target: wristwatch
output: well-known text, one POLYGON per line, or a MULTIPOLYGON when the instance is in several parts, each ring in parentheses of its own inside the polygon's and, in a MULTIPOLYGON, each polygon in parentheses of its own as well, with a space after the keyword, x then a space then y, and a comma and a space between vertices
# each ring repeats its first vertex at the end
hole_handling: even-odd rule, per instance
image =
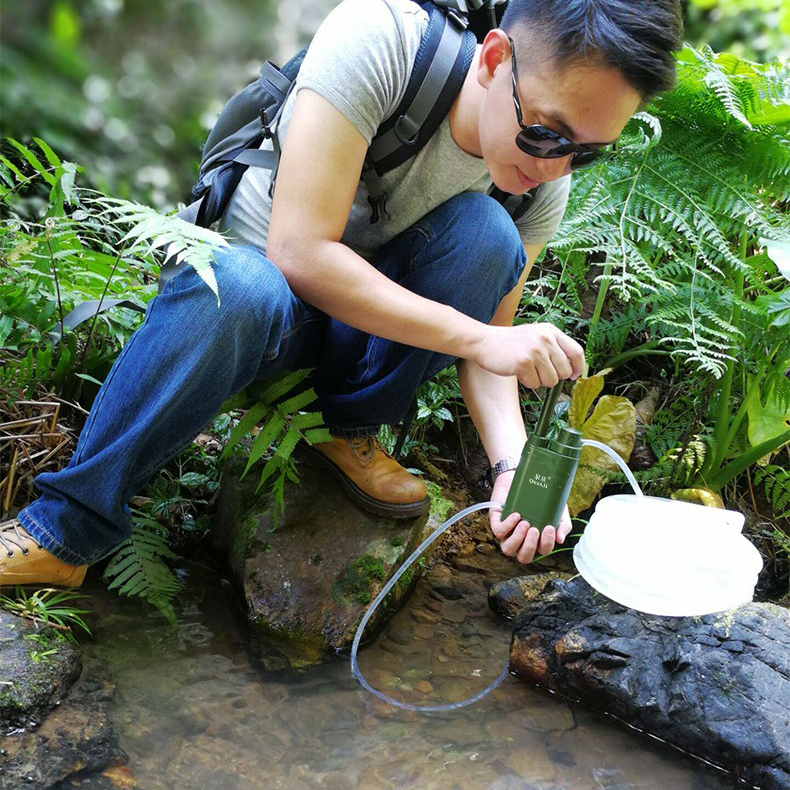
POLYGON ((495 463, 491 468, 490 473, 492 484, 498 475, 506 471, 512 470, 517 468, 519 461, 518 457, 508 456, 495 463))

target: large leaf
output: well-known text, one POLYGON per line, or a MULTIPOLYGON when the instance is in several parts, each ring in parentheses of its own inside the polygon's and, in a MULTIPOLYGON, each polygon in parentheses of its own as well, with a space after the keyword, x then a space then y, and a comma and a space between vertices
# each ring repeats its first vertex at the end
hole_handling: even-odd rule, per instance
MULTIPOLYGON (((634 447, 636 434, 636 413, 633 405, 627 398, 605 395, 600 398, 591 416, 582 426, 583 438, 596 440, 609 446, 625 460, 629 459, 634 447)), ((572 516, 577 514, 591 505, 610 476, 610 472, 619 471, 619 465, 604 452, 595 448, 583 447, 581 458, 568 501, 568 506, 572 516)))
POLYGON ((603 389, 604 383, 604 377, 608 370, 604 370, 597 374, 587 377, 579 377, 575 382, 572 389, 571 402, 568 414, 568 426, 577 429, 581 428, 593 403, 603 389))
MULTIPOLYGON (((751 398, 747 407, 748 425, 748 436, 751 446, 755 447, 766 441, 776 438, 790 429, 790 406, 781 403, 775 390, 772 390, 764 402, 758 397, 751 398)), ((766 455, 760 462, 762 466, 769 462, 773 453, 766 455)))

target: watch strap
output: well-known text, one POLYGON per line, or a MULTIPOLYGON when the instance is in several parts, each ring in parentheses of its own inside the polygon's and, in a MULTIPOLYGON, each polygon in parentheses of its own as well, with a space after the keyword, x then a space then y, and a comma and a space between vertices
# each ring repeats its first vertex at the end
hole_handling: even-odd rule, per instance
POLYGON ((491 476, 492 482, 500 474, 506 471, 512 470, 517 468, 519 461, 518 457, 508 456, 495 463, 491 468, 491 476))

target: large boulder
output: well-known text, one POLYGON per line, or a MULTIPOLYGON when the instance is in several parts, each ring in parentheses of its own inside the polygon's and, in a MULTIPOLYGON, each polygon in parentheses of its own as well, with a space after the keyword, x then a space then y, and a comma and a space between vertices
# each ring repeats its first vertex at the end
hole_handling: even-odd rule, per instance
POLYGON ((674 618, 645 615, 620 605, 595 592, 581 577, 569 581, 551 579, 540 594, 526 598, 515 620, 510 659, 511 669, 520 677, 614 715, 623 721, 733 772, 764 790, 786 790, 790 785, 790 643, 790 611, 771 604, 750 603, 725 612, 701 617, 674 618))
POLYGON ((109 704, 115 688, 100 666, 83 667, 79 646, 59 639, 53 629, 37 629, 32 622, 0 610, 0 765, 0 790, 47 790, 78 775, 82 777, 125 762, 126 756, 118 744, 118 736, 109 718, 109 704))
MULTIPOLYGON (((239 464, 229 464, 224 473, 213 535, 220 553, 227 559, 231 576, 246 601, 247 616, 264 664, 269 669, 308 667, 350 647, 357 626, 372 599, 436 524, 427 518, 391 519, 366 513, 351 502, 334 479, 308 463, 299 464, 300 485, 286 485, 284 514, 275 522, 268 493, 255 491, 258 481, 254 470, 242 480, 239 464)), ((421 567, 416 563, 395 586, 370 623, 365 638, 370 638, 399 607, 416 583, 421 567)))

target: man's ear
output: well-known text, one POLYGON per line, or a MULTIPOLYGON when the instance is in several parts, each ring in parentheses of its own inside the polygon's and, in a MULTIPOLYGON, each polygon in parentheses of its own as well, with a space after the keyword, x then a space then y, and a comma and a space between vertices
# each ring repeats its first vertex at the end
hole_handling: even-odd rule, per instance
POLYGON ((503 30, 496 28, 486 34, 481 50, 478 64, 477 79, 479 84, 486 89, 490 86, 497 68, 505 62, 509 67, 510 54, 510 46, 507 35, 503 30))

